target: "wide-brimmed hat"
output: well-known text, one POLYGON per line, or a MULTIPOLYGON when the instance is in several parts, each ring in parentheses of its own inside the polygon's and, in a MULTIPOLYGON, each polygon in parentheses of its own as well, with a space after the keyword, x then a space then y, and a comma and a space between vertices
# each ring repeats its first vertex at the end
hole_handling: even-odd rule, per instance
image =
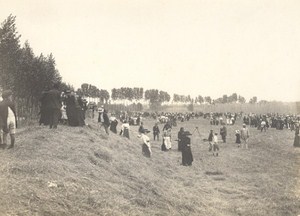
POLYGON ((7 98, 12 95, 12 91, 10 90, 6 90, 2 92, 2 98, 7 98))

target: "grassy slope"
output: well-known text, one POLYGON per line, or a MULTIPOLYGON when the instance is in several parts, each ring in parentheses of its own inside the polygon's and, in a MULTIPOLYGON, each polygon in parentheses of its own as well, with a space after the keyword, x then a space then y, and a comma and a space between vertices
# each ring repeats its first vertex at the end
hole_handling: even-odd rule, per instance
MULTIPOLYGON (((300 150, 292 148, 293 138, 293 133, 289 131, 282 131, 270 130, 265 134, 253 129, 251 133, 250 150, 236 149, 234 131, 240 126, 228 126, 228 144, 221 144, 220 157, 213 157, 207 150, 207 143, 201 142, 202 138, 207 138, 208 130, 212 127, 203 119, 182 123, 173 131, 175 137, 181 125, 193 132, 195 126, 199 126, 200 133, 206 135, 200 138, 195 132, 193 136, 193 152, 195 160, 192 167, 186 167, 180 166, 181 154, 177 152, 175 142, 173 151, 167 152, 160 152, 160 142, 152 142, 153 157, 150 159, 142 157, 140 143, 136 137, 137 128, 132 126, 131 141, 116 135, 107 136, 92 122, 90 127, 80 128, 72 128, 61 125, 58 130, 50 130, 44 127, 34 126, 23 130, 17 134, 17 145, 15 149, 0 151, 2 162, 0 166, 0 212, 4 215, 295 215, 300 214, 300 187, 299 174, 300 150)), ((145 121, 146 128, 152 129, 153 121, 145 121)), ((216 130, 220 130, 217 126, 212 126, 216 130)))

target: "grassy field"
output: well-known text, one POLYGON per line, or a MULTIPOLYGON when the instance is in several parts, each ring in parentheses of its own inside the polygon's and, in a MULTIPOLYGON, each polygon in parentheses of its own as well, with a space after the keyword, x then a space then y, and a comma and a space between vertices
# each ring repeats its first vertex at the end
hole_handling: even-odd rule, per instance
MULTIPOLYGON (((234 130, 242 128, 239 120, 236 126, 228 126, 227 144, 220 143, 220 157, 213 157, 208 150, 208 143, 201 140, 207 138, 209 130, 213 129, 219 132, 219 126, 210 126, 208 121, 203 119, 196 120, 180 123, 173 130, 173 139, 177 138, 177 132, 181 126, 192 132, 198 126, 201 136, 196 131, 192 137, 192 150, 194 158, 193 166, 189 167, 181 166, 181 155, 177 150, 177 143, 173 140, 173 150, 164 153, 160 149, 161 142, 152 142, 153 157, 149 159, 141 155, 141 141, 137 137, 137 127, 131 127, 131 139, 129 140, 114 134, 106 135, 103 128, 99 129, 94 121, 89 120, 89 126, 82 128, 73 128, 61 125, 58 130, 50 130, 45 127, 36 125, 19 129, 17 136, 15 150, 0 150, 1 163, 0 168, 0 215, 162 215, 233 215, 300 215, 300 149, 293 149, 293 143, 294 133, 287 130, 279 131, 271 129, 264 134, 255 129, 250 129, 251 136, 248 150, 236 148, 234 130)), ((154 120, 144 120, 145 128, 152 129, 154 120)), ((148 134, 152 140, 152 134, 148 134)))

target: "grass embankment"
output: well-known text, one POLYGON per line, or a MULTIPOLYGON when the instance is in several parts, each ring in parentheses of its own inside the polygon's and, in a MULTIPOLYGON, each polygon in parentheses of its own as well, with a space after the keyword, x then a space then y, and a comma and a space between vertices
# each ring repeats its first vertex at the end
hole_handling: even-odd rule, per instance
MULTIPOLYGON (((131 140, 112 134, 108 136, 92 122, 89 127, 77 128, 61 126, 56 130, 50 130, 46 127, 34 126, 26 128, 17 134, 17 142, 14 150, 0 150, 0 155, 2 162, 0 166, 0 209, 1 215, 183 215, 295 215, 300 214, 300 189, 299 172, 300 150, 292 148, 293 133, 289 131, 282 131, 270 130, 266 133, 261 133, 255 129, 251 130, 250 150, 238 149, 234 143, 234 130, 240 126, 228 126, 228 144, 220 144, 221 150, 219 157, 214 157, 207 150, 207 144, 201 140, 206 137, 210 128, 220 130, 217 126, 210 127, 204 119, 181 123, 173 131, 174 139, 181 125, 193 132, 195 126, 199 126, 200 133, 206 135, 200 138, 196 131, 192 138, 194 161, 192 168, 180 166, 181 160, 181 154, 176 151, 177 145, 173 142, 173 150, 169 152, 160 151, 160 142, 152 142, 153 157, 149 159, 142 156, 140 142, 136 136, 137 127, 132 127, 131 140)), ((149 129, 153 126, 153 121, 145 121, 145 127, 149 129)))

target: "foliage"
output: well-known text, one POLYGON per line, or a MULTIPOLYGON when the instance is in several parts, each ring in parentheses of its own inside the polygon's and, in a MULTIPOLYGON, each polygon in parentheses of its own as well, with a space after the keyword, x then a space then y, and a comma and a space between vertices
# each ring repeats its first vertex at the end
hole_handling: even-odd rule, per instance
POLYGON ((122 88, 114 88, 111 90, 112 94, 111 96, 112 100, 128 100, 130 101, 135 100, 137 101, 142 99, 143 97, 144 92, 143 88, 133 87, 135 88, 124 87, 120 87, 122 88))
POLYGON ((99 98, 101 103, 108 103, 110 96, 108 91, 103 89, 99 89, 95 86, 87 83, 83 83, 81 86, 81 88, 77 89, 76 93, 81 96, 86 97, 99 98))
POLYGON ((2 90, 11 89, 14 93, 15 99, 18 106, 18 112, 19 116, 23 116, 26 114, 28 117, 36 114, 38 109, 39 101, 42 91, 50 89, 54 83, 61 83, 61 76, 56 68, 55 59, 52 54, 45 56, 42 54, 36 57, 28 41, 27 40, 22 48, 20 45, 20 39, 21 35, 18 34, 15 22, 17 17, 10 15, 1 25, 0 30, 0 86, 2 90))

